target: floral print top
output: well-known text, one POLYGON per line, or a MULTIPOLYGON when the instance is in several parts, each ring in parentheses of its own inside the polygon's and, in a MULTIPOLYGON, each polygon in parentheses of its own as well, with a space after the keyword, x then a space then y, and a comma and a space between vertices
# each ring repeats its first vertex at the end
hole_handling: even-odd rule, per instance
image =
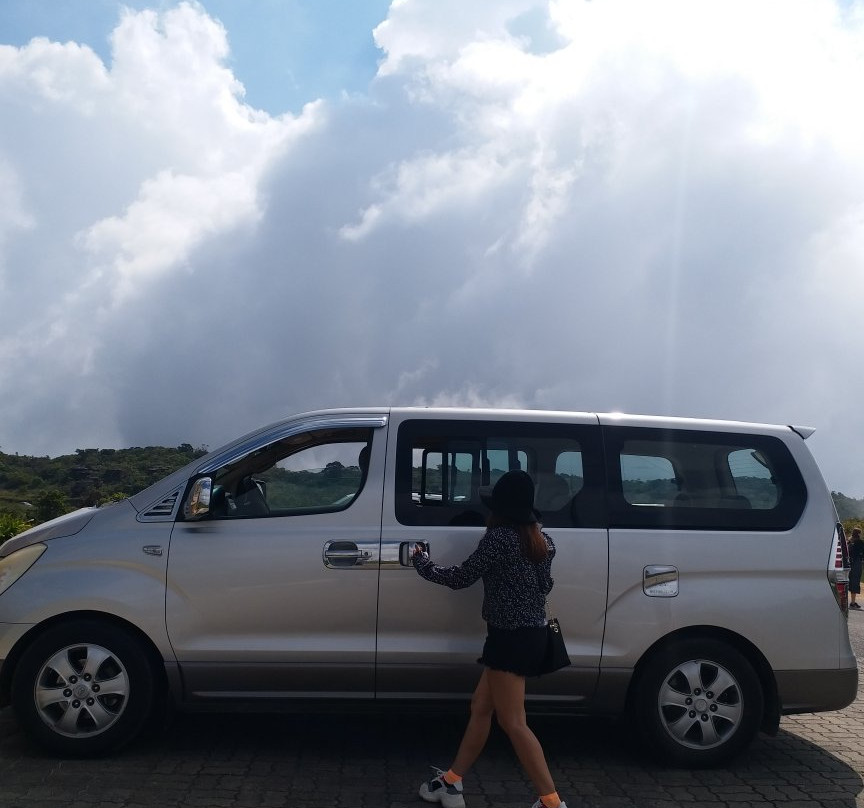
POLYGON ((551 563, 556 551, 553 540, 543 532, 549 552, 543 561, 535 563, 523 557, 517 530, 511 527, 495 527, 487 530, 473 553, 461 565, 442 567, 434 564, 426 553, 414 555, 412 560, 417 571, 426 580, 455 589, 466 588, 482 577, 484 586, 482 617, 491 626, 502 629, 544 626, 546 621, 545 600, 554 584, 551 574, 551 563))

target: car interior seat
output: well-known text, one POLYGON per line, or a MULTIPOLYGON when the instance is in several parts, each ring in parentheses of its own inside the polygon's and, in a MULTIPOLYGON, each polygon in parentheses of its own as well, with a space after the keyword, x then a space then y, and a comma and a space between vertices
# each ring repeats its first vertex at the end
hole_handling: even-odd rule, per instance
POLYGON ((541 511, 557 511, 569 503, 572 497, 567 481, 557 474, 538 475, 538 482, 535 497, 535 505, 541 511))
POLYGON ((265 516, 271 513, 265 497, 263 483, 254 479, 251 475, 241 478, 238 483, 234 500, 238 516, 265 516))

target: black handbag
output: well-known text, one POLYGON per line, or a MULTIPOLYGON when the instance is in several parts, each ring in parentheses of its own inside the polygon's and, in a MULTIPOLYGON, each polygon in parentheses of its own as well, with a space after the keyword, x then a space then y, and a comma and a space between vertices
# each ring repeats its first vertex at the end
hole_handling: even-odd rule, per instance
MULTIPOLYGON (((546 604, 547 619, 545 652, 538 671, 538 675, 543 675, 551 673, 571 665, 561 627, 557 618, 548 616, 548 598, 546 604)), ((539 573, 535 566, 535 574, 540 588, 540 580, 539 573)))
POLYGON ((546 627, 546 649, 538 674, 543 675, 551 673, 571 665, 561 627, 557 618, 549 618, 546 627))

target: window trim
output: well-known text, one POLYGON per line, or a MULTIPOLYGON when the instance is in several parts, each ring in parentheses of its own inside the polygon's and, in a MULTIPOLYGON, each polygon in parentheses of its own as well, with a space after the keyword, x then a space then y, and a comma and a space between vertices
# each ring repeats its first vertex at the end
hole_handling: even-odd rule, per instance
POLYGON ((380 416, 333 416, 303 419, 280 425, 276 428, 268 428, 269 431, 259 432, 229 447, 210 459, 196 470, 195 476, 200 477, 209 475, 223 467, 239 462, 246 456, 268 445, 296 434, 327 429, 366 428, 374 430, 386 427, 389 419, 385 414, 380 416))

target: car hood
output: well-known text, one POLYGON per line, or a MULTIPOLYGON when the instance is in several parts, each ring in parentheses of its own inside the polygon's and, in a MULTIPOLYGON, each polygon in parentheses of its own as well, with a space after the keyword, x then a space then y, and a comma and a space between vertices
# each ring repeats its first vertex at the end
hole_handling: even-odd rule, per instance
POLYGON ((80 509, 38 525, 4 542, 0 547, 0 557, 5 557, 17 550, 35 543, 76 534, 86 526, 101 508, 95 507, 80 509))

